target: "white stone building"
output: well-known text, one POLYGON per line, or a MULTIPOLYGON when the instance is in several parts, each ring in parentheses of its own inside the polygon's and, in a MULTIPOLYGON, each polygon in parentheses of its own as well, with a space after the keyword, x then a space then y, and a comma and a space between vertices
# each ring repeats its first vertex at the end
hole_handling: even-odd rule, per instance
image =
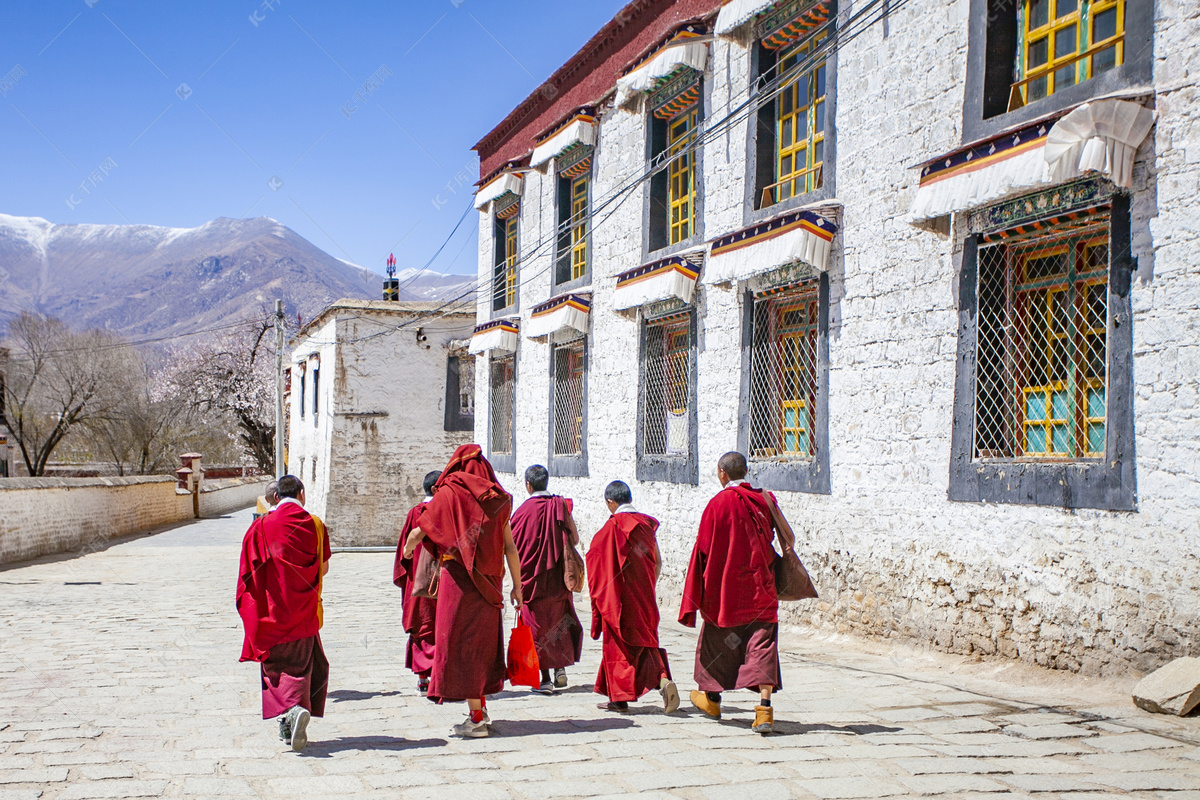
POLYGON ((613 478, 630 482, 637 507, 662 519, 663 594, 677 594, 701 511, 717 487, 714 464, 727 449, 747 452, 755 480, 776 491, 822 594, 820 602, 786 605, 787 619, 1093 673, 1149 668, 1176 656, 1200 653, 1200 483, 1199 322, 1200 16, 1178 0, 865 0, 635 0, 481 141, 479 277, 494 288, 477 299, 476 433, 508 487, 522 495, 521 472, 534 462, 551 468, 552 489, 576 498, 581 531, 596 530, 603 520, 602 489, 613 478))
POLYGON ((329 525, 331 541, 338 546, 394 545, 408 509, 423 497, 422 480, 427 472, 443 467, 456 447, 472 440, 474 357, 465 352, 475 313, 470 306, 425 302, 342 300, 333 303, 303 327, 292 344, 288 471, 304 481, 308 507, 329 525))

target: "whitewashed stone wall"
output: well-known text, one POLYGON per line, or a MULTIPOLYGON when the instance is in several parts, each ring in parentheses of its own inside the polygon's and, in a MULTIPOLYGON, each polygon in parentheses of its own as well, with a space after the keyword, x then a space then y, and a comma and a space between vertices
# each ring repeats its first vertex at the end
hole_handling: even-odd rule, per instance
MULTIPOLYGON (((830 495, 779 493, 782 506, 799 534, 799 552, 814 573, 822 600, 784 606, 785 619, 825 628, 916 640, 947 651, 1002 656, 1089 673, 1146 670, 1179 655, 1200 653, 1200 566, 1194 546, 1200 531, 1200 321, 1200 193, 1200 17, 1184 2, 1158 3, 1155 44, 1158 126, 1140 152, 1135 179, 1133 233, 1141 271, 1133 292, 1138 511, 1132 513, 948 502, 947 497, 957 341, 957 239, 919 230, 904 221, 918 181, 913 165, 959 145, 966 66, 968 0, 920 0, 890 14, 886 39, 879 24, 837 53, 837 195, 845 210, 830 267, 830 495)), ((595 225, 588 409, 589 478, 553 478, 550 489, 574 497, 585 541, 607 516, 601 497, 608 480, 629 482, 637 508, 662 519, 659 537, 665 563, 659 598, 674 611, 701 510, 718 487, 714 466, 721 453, 736 448, 742 307, 741 290, 706 286, 699 294, 699 487, 635 480, 638 323, 611 307, 616 274, 641 263, 643 199, 640 191, 595 225)), ((500 476, 520 500, 524 495, 520 471, 548 458, 549 347, 523 338, 518 358, 517 475, 500 476)), ((741 123, 704 147, 704 236, 709 240, 742 227, 747 126, 741 123)), ((602 199, 644 168, 645 116, 608 109, 602 114, 593 196, 602 199)), ((705 115, 710 122, 746 98, 750 51, 719 39, 712 46, 705 115)), ((552 176, 527 175, 520 234, 523 254, 552 233, 555 220, 552 176)), ((521 312, 550 296, 550 251, 522 267, 521 312)), ((487 370, 484 358, 477 365, 477 437, 487 441, 487 370)), ((492 265, 491 218, 480 215, 480 278, 488 281, 492 265)), ((489 305, 481 298, 480 319, 488 319, 489 305)))
POLYGON ((443 467, 457 446, 471 441, 471 432, 445 432, 445 394, 450 341, 468 339, 475 320, 468 311, 446 315, 393 332, 387 332, 415 315, 374 310, 340 309, 293 346, 293 366, 313 352, 320 352, 322 365, 320 413, 315 423, 311 413, 311 371, 309 376, 306 418, 299 419, 298 380, 293 377, 289 469, 306 483, 307 507, 329 525, 331 541, 338 546, 394 545, 408 509, 423 497, 422 482, 425 473, 443 467), (416 333, 419 326, 426 339, 418 343, 416 333), (314 454, 317 459, 316 475, 311 471, 314 454))

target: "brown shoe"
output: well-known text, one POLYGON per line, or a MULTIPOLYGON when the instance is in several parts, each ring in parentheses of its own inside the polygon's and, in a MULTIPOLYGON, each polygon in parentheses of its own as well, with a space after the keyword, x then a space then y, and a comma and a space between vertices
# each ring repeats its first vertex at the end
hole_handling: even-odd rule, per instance
POLYGON ((690 700, 693 706, 708 716, 713 719, 720 719, 721 715, 720 704, 712 702, 704 691, 696 690, 690 691, 690 700))
POLYGON ((759 705, 755 707, 755 720, 751 730, 761 734, 768 734, 774 732, 773 721, 773 708, 759 705))

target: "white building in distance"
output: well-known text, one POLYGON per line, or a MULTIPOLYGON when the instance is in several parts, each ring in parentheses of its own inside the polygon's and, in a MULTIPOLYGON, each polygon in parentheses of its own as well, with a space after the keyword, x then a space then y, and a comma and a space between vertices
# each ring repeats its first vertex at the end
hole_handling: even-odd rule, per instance
POLYGON ((394 545, 408 509, 423 498, 422 480, 427 472, 443 467, 457 446, 471 441, 474 422, 474 358, 465 350, 475 317, 473 307, 435 302, 342 300, 330 305, 302 328, 292 344, 288 471, 304 481, 308 508, 329 524, 331 542, 338 546, 394 545))
POLYGON ((1200 654, 1200 482, 1200 292, 1195 265, 1200 262, 1200 19, 1188 3, 1141 0, 870 0, 852 6, 833 0, 639 0, 632 2, 476 146, 481 158, 479 279, 486 285, 477 306, 477 438, 518 497, 527 464, 547 464, 552 490, 575 498, 581 531, 596 530, 607 516, 600 498, 610 479, 628 481, 638 509, 662 519, 663 594, 678 593, 703 507, 718 488, 715 462, 728 449, 748 454, 754 481, 774 491, 795 527, 822 599, 784 607, 785 619, 1091 673, 1149 669, 1177 656, 1200 654))

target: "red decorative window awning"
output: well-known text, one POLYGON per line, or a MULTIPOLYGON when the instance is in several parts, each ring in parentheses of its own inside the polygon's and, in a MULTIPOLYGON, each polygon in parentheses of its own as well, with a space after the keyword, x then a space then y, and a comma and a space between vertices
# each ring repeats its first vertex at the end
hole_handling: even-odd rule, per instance
POLYGON ((762 15, 756 23, 756 32, 764 47, 773 50, 781 49, 804 38, 829 20, 831 9, 831 0, 791 0, 779 4, 772 10, 762 15))

